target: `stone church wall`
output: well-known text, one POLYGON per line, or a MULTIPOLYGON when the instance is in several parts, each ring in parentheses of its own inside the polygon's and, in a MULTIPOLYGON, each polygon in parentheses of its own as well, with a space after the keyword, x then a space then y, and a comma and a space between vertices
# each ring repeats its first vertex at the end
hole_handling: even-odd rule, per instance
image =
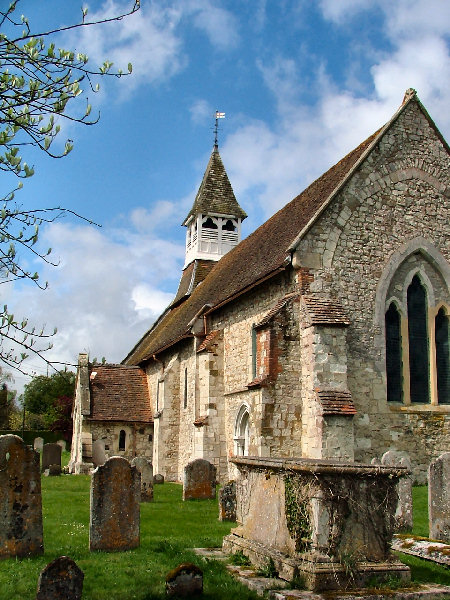
POLYGON ((309 268, 313 276, 310 286, 311 293, 339 299, 351 321, 348 331, 348 384, 358 412, 354 419, 356 448, 355 459, 363 462, 382 455, 389 448, 406 451, 410 454, 416 479, 424 483, 426 465, 450 446, 450 404, 437 404, 433 397, 430 404, 419 405, 387 403, 386 396, 384 317, 386 294, 394 294, 404 271, 418 270, 430 281, 429 310, 432 318, 443 301, 449 307, 448 286, 448 262, 450 258, 450 247, 448 241, 450 159, 441 142, 415 103, 411 103, 398 119, 352 178, 302 240, 296 252, 295 263, 303 268, 309 268), (391 266, 396 255, 400 256, 399 262, 400 270, 395 274, 391 288, 380 296, 395 271, 391 266))
POLYGON ((145 424, 131 424, 128 422, 113 422, 109 421, 101 422, 98 421, 92 422, 86 419, 84 429, 92 434, 92 443, 100 439, 104 441, 106 458, 114 456, 121 456, 130 460, 136 456, 142 456, 152 460, 153 435, 153 425, 145 424), (125 432, 125 450, 119 449, 119 439, 121 430, 125 432))

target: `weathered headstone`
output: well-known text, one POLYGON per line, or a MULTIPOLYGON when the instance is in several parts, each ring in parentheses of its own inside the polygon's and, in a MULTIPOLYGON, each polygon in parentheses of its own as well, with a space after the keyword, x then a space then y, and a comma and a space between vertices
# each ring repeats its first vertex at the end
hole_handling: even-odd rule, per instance
POLYGON ((37 452, 42 453, 43 448, 44 444, 44 439, 41 437, 36 437, 33 444, 34 450, 39 451, 37 452))
POLYGON ((230 481, 219 489, 219 520, 223 521, 227 521, 236 522, 236 485, 235 481, 230 481))
POLYGON ((29 556, 43 553, 43 537, 41 491, 41 482, 39 466, 39 454, 24 443, 20 437, 13 435, 0 436, 0 557, 29 556))
POLYGON ((430 538, 450 543, 450 452, 444 453, 431 463, 428 470, 428 497, 429 519, 429 534, 430 538))
POLYGON ((183 500, 194 499, 214 499, 216 496, 216 467, 206 460, 202 459, 196 459, 185 466, 184 470, 183 493, 183 500))
POLYGON ((103 465, 96 468, 92 473, 90 499, 90 530, 89 534, 90 550, 115 551, 123 551, 138 547, 140 542, 140 509, 139 505, 140 491, 140 473, 123 457, 111 457, 103 465))
POLYGON ((412 530, 413 524, 412 501, 412 483, 411 464, 409 458, 406 453, 393 450, 390 450, 383 454, 381 461, 382 465, 394 467, 403 466, 409 470, 409 474, 399 479, 396 488, 398 496, 398 502, 395 514, 395 532, 407 532, 412 530))
POLYGON ((2 384, 0 387, 0 429, 9 429, 9 411, 8 394, 8 390, 6 384, 2 384))
POLYGON ((135 457, 131 464, 137 468, 141 475, 141 502, 148 502, 153 501, 153 468, 151 463, 144 457, 135 457))
POLYGON ((66 556, 61 556, 50 563, 41 571, 38 582, 36 600, 81 600, 82 596, 84 573, 73 560, 66 556))
POLYGON ((62 471, 61 470, 61 466, 59 465, 49 465, 49 466, 44 472, 44 476, 60 476, 62 471))
POLYGON ((92 443, 92 461, 95 467, 102 465, 106 462, 105 446, 105 442, 103 439, 99 439, 92 443))
POLYGON ((61 450, 61 446, 56 443, 47 443, 49 444, 44 444, 42 454, 42 462, 41 469, 43 472, 51 466, 49 465, 59 465, 61 468, 61 456, 62 452, 61 450))
POLYGON ((164 476, 161 474, 156 474, 153 479, 153 483, 158 485, 163 484, 164 484, 164 476))
POLYGON ((62 451, 66 451, 66 441, 63 439, 59 439, 56 443, 61 446, 62 451))
POLYGON ((192 563, 186 563, 180 565, 167 574, 166 579, 166 592, 168 596, 189 597, 202 594, 203 590, 203 573, 201 569, 192 563))

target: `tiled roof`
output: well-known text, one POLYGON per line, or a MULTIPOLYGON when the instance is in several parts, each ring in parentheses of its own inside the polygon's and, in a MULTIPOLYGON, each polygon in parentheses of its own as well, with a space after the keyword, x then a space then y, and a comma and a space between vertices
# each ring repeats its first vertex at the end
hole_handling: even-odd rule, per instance
POLYGON ((232 187, 217 148, 215 147, 212 153, 206 169, 204 175, 202 182, 198 191, 192 208, 185 220, 184 225, 190 216, 200 214, 209 214, 214 213, 233 216, 243 219, 245 219, 247 215, 239 205, 234 194, 232 187))
POLYGON ((322 299, 312 296, 303 296, 302 300, 307 311, 308 320, 311 325, 342 325, 349 326, 350 322, 341 305, 337 301, 326 299, 322 299))
POLYGON ((357 167, 359 163, 382 137, 410 100, 396 113, 389 123, 371 136, 315 181, 298 196, 285 206, 234 248, 222 257, 203 281, 182 304, 168 309, 158 321, 130 352, 123 362, 127 364, 139 364, 184 338, 190 337, 189 323, 207 303, 213 307, 221 306, 239 294, 286 268, 290 250, 296 246, 300 233, 306 231, 357 167))
POLYGON ((220 330, 212 330, 203 341, 199 347, 198 346, 197 352, 199 353, 205 350, 211 350, 215 344, 215 339, 219 336, 220 332, 220 330))
POLYGON ((279 313, 282 309, 289 301, 300 297, 298 293, 295 292, 287 295, 280 299, 274 306, 265 316, 260 322, 254 325, 255 328, 260 328, 266 325, 272 320, 275 315, 279 313))
POLYGON ((91 412, 90 419, 101 421, 123 421, 145 423, 152 423, 152 414, 147 379, 144 371, 138 367, 106 364, 107 365, 90 365, 89 370, 91 406, 91 412))
POLYGON ((352 416, 356 413, 356 409, 349 391, 323 390, 317 390, 317 397, 321 405, 322 405, 323 415, 337 415, 352 416))
POLYGON ((214 267, 217 261, 200 259, 196 259, 183 270, 176 296, 175 297, 170 306, 173 306, 177 304, 182 300, 189 296, 195 288, 206 276, 214 267))

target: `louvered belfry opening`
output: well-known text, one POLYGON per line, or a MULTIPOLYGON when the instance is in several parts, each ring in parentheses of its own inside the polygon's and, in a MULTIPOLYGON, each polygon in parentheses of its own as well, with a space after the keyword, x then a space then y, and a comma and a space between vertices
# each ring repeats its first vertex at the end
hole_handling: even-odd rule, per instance
POLYGON ((386 346, 386 365, 387 387, 387 398, 388 402, 403 402, 402 354, 401 323, 401 316, 397 307, 393 301, 385 314, 386 346))
POLYGON ((438 394, 438 403, 442 404, 446 404, 450 403, 450 366, 449 333, 449 318, 442 307, 435 318, 435 335, 436 357, 437 388, 438 394))
POLYGON ((429 381, 429 352, 427 318, 427 298, 426 291, 418 276, 415 274, 407 291, 408 328, 409 340, 410 391, 411 403, 426 403, 430 402, 429 381))

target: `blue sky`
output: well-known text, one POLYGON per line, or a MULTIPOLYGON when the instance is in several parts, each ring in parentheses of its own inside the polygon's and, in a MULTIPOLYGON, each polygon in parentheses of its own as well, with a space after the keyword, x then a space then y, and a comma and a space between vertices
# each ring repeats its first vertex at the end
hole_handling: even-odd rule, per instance
MULTIPOLYGON (((26 315, 38 325, 59 328, 49 358, 74 363, 80 350, 119 363, 176 292, 184 256, 184 228, 180 226, 191 206, 212 148, 215 109, 226 112, 218 138, 220 151, 238 200, 249 216, 243 227, 244 237, 391 117, 402 101, 405 90, 413 86, 445 137, 450 140, 450 3, 446 0, 186 0, 142 1, 140 12, 118 23, 66 33, 56 44, 88 53, 92 65, 107 58, 123 69, 132 61, 134 74, 126 78, 101 81, 100 94, 81 94, 81 113, 87 96, 102 119, 93 127, 63 125, 60 139, 73 138, 76 147, 68 157, 55 161, 35 152, 23 155, 37 170, 16 198, 26 207, 66 206, 101 225, 101 229, 69 217, 41 230, 42 247, 51 246, 59 264, 56 268, 32 265, 50 285, 44 293, 29 285, 2 286, 2 299, 17 316, 26 315)), ((50 29, 79 20, 79 2, 21 0, 18 10, 28 16, 33 29, 50 29)), ((133 2, 107 0, 88 2, 90 18, 122 13, 133 2)), ((28 367, 37 373, 46 372, 46 367, 33 358, 28 367)), ((2 188, 4 194, 14 182, 4 176, 2 188)), ((16 376, 16 387, 20 388, 25 379, 16 376)))

